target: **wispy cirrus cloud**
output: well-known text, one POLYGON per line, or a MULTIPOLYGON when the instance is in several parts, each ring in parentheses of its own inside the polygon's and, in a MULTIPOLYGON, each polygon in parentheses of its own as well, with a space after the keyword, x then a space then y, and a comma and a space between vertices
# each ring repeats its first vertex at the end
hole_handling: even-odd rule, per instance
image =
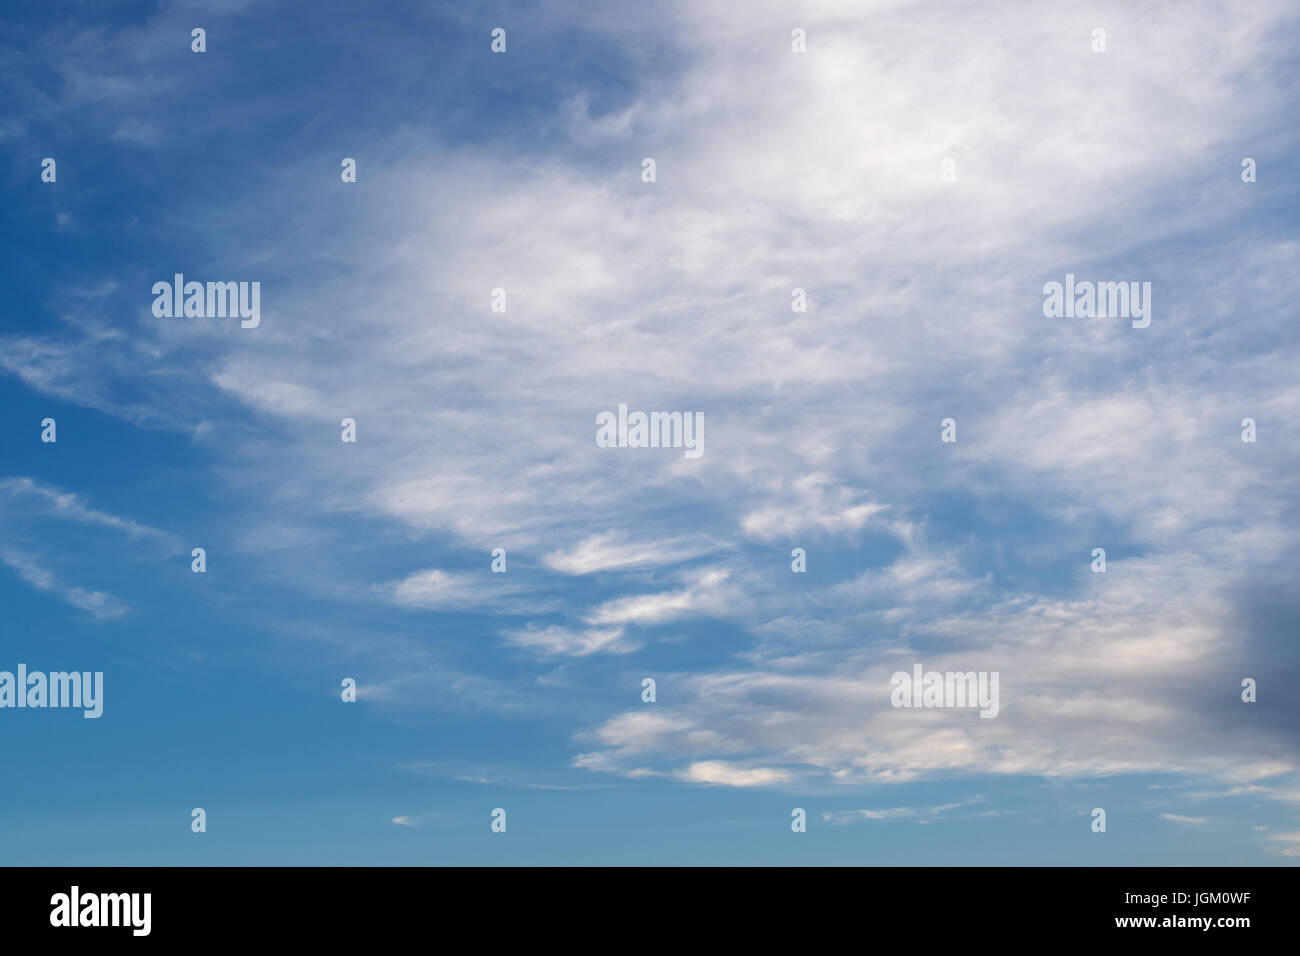
POLYGON ((59 519, 97 526, 121 533, 132 539, 150 539, 170 548, 179 547, 179 539, 173 534, 115 515, 88 507, 82 496, 47 485, 29 477, 0 478, 0 496, 10 501, 25 500, 32 501, 48 515, 59 519))
POLYGON ((605 571, 636 569, 678 564, 709 553, 717 547, 699 538, 684 537, 658 540, 629 540, 627 534, 612 530, 586 537, 569 548, 553 551, 545 555, 543 560, 548 567, 566 574, 582 575, 605 571))
MULTIPOLYGON (((261 273, 278 300, 255 337, 150 321, 139 286, 124 282, 95 301, 132 334, 97 336, 89 326, 7 337, 0 365, 38 392, 199 435, 199 446, 275 491, 276 521, 293 530, 345 519, 385 542, 449 543, 482 552, 501 543, 565 580, 506 578, 419 561, 411 572, 375 569, 360 592, 426 615, 469 610, 499 618, 489 629, 536 660, 563 659, 591 689, 605 686, 607 662, 656 646, 667 628, 713 620, 741 635, 725 653, 691 655, 670 671, 675 709, 665 716, 602 702, 571 718, 580 770, 721 786, 863 786, 977 773, 1060 779, 1153 771, 1286 792, 1300 756, 1293 736, 1243 723, 1233 681, 1286 663, 1279 642, 1248 643, 1241 626, 1245 584, 1294 566, 1296 366, 1294 238, 1260 218, 1263 201, 1234 178, 1238 154, 1290 155, 1295 137, 1274 120, 1294 98, 1295 79, 1274 71, 1296 13, 1285 4, 1104 7, 1115 48, 1102 60, 1084 45, 1092 24, 1021 2, 982 11, 824 3, 808 13, 809 55, 787 52, 788 14, 776 4, 679 4, 621 17, 590 11, 586 27, 628 58, 619 95, 566 88, 540 137, 528 130, 463 149, 453 135, 380 113, 364 160, 365 201, 341 217, 333 142, 286 157, 216 212, 200 197, 177 195, 166 216, 248 240, 188 255, 261 273), (645 407, 701 409, 709 419, 709 451, 699 462, 595 448, 593 414, 625 398, 645 407), (1008 700, 997 722, 889 708, 888 673, 917 659, 935 668, 1001 670, 1008 700), (1151 329, 1043 319, 1039 289, 1068 270, 1153 279, 1156 311, 1151 329), (334 430, 343 414, 360 421, 361 442, 343 449, 334 430), (1258 417, 1265 440, 1246 447, 1235 433, 1242 416, 1258 417), (1097 543, 1112 549, 1108 574, 1090 576, 1086 556, 1097 543), (646 49, 671 50, 672 70, 644 76, 646 49), (808 576, 793 575, 785 558, 794 546, 811 548, 808 576), (660 180, 641 184, 635 158, 658 156, 660 180), (956 416, 959 442, 940 444, 939 421, 956 416), (489 312, 487 293, 508 288, 508 312, 489 312), (808 291, 809 312, 790 311, 792 288, 808 291), (971 35, 999 54, 971 60, 971 35), (957 182, 938 179, 943 159, 956 160, 957 182), (563 622, 532 620, 544 604, 563 622)), ((108 37, 112 50, 149 40, 105 73, 80 37, 61 49, 67 111, 107 103, 150 111, 168 17, 147 33, 108 37)), ((429 692, 506 701, 537 674, 483 674, 417 653, 385 659, 362 697, 413 708, 429 692)), ((356 579, 342 547, 317 558, 323 581, 356 579)), ((98 133, 147 146, 150 127, 118 120, 98 133)), ((198 143, 219 140, 233 118, 222 112, 191 133, 198 143)), ((248 93, 245 121, 274 115, 274 101, 248 93)), ((270 509, 244 489, 249 527, 270 509)), ((537 43, 564 20, 537 20, 537 43)), ((23 491, 47 509, 59 498, 23 491)))
POLYGON ((0 560, 17 574, 21 580, 37 591, 53 594, 65 602, 92 615, 98 620, 110 620, 122 617, 130 609, 124 602, 109 592, 89 589, 67 584, 39 564, 35 557, 12 550, 0 550, 0 560))
MULTIPOLYGON (((820 815, 824 821, 832 825, 839 826, 860 822, 882 822, 898 820, 913 820, 919 823, 928 823, 938 818, 969 807, 989 804, 988 798, 979 795, 956 802, 923 808, 901 807, 869 809, 825 811, 820 815)), ((981 811, 981 815, 986 815, 991 811, 981 811)))
POLYGON ((694 582, 680 589, 617 598, 603 603, 591 610, 585 617, 587 623, 598 626, 621 625, 652 625, 665 623, 696 614, 723 614, 727 610, 729 593, 726 585, 732 572, 725 568, 712 568, 693 574, 694 582))
POLYGON ((1161 813, 1160 818, 1170 822, 1188 826, 1202 826, 1207 822, 1208 818, 1204 817, 1196 817, 1167 813, 1161 813))
POLYGON ((597 628, 576 628, 556 625, 541 627, 533 626, 504 632, 505 639, 513 645, 551 655, 560 655, 580 657, 603 651, 618 654, 628 654, 638 649, 639 643, 627 639, 623 627, 597 628))
MULTIPOLYGON (((115 561, 121 550, 120 538, 129 542, 145 557, 155 558, 178 552, 180 540, 172 533, 89 506, 82 495, 64 490, 27 476, 0 478, 0 530, 5 536, 7 546, 0 550, 0 560, 37 592, 52 594, 69 605, 90 613, 98 621, 112 621, 129 613, 130 603, 108 590, 69 583, 64 568, 72 562, 66 548, 51 547, 52 541, 61 539, 60 527, 68 523, 92 533, 108 532, 113 536, 106 542, 100 537, 86 539, 83 546, 99 553, 98 548, 106 548, 115 561)), ((79 567, 76 574, 93 573, 79 567)))
POLYGON ((1275 852, 1287 857, 1300 857, 1300 831, 1271 834, 1266 838, 1275 852))

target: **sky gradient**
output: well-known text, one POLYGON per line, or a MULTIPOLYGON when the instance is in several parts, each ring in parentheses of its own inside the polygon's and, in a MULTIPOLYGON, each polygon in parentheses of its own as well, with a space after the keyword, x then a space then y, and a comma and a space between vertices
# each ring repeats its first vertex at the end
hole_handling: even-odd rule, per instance
POLYGON ((104 717, 65 710, 0 710, 0 864, 699 864, 1292 865, 1300 860, 1300 544, 1300 355, 1295 4, 1098 3, 1066 13, 1027 3, 388 3, 112 3, 8 4, 0 14, 0 175, 4 204, 0 373, 0 669, 104 671, 104 717), (932 670, 999 672, 1000 714, 892 708, 889 675, 919 663, 932 670), (262 321, 154 317, 152 286, 178 273, 199 281, 260 281, 262 321), (705 452, 598 447, 595 417, 618 407, 703 413, 705 452), (1043 285, 1065 278, 1152 283, 1152 320, 1045 317, 1043 285), (207 832, 190 832, 193 807, 207 810, 207 832), (191 573, 192 548, 206 549, 207 572, 191 573))

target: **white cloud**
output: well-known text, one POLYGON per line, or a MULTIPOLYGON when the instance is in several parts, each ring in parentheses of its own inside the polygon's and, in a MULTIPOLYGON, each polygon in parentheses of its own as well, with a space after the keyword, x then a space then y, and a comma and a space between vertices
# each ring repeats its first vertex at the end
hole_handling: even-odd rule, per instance
MULTIPOLYGON (((681 60, 668 80, 641 77, 618 109, 600 112, 581 96, 565 104, 555 128, 571 137, 556 153, 456 148, 408 127, 373 145, 365 204, 341 231, 312 156, 266 173, 266 190, 222 207, 221 232, 259 237, 223 254, 259 267, 278 297, 255 336, 218 336, 185 323, 135 323, 120 337, 5 337, 0 365, 37 391, 185 432, 230 417, 232 400, 262 415, 256 432, 223 437, 222 456, 276 492, 276 522, 309 526, 345 511, 383 533, 486 550, 502 543, 567 576, 630 570, 614 594, 565 593, 562 611, 585 624, 508 628, 505 640, 545 654, 588 658, 654 641, 653 628, 704 615, 746 631, 736 658, 678 675, 673 717, 614 713, 583 730, 597 745, 574 762, 590 770, 764 786, 796 779, 887 783, 955 772, 1076 776, 1146 771, 1187 772, 1245 783, 1295 770, 1296 741, 1214 718, 1212 675, 1239 669, 1245 637, 1228 595, 1258 568, 1286 567, 1294 505, 1297 341, 1287 330, 1297 289, 1293 240, 1233 233, 1253 200, 1224 166, 1225 143, 1285 153, 1269 131, 1287 96, 1267 75, 1292 16, 1287 5, 1107 7, 1112 50, 1102 59, 1086 51, 1092 21, 1021 2, 970 12, 825 2, 808 10, 809 54, 789 53, 783 8, 774 4, 677 5, 588 21, 635 63, 662 42, 681 60), (931 668, 1001 670, 1005 706, 996 720, 888 708, 888 672, 920 658, 931 668), (620 401, 705 412, 710 445, 700 461, 595 447, 593 414, 620 401), (1152 328, 1042 318, 1040 283, 1068 271, 1155 282, 1152 328), (1122 538, 1107 575, 1088 576, 1085 555, 1102 532, 1122 538), (784 563, 803 535, 824 539, 805 584, 784 563), (661 580, 652 571, 725 550, 729 565, 661 580), (1255 410, 1276 437, 1254 449, 1236 440, 1236 421, 1255 410), (887 558, 843 550, 878 530, 903 550, 887 558), (1077 548, 1080 576, 1032 572, 1077 548), (359 445, 342 447, 335 426, 344 414, 359 420, 359 445), (659 183, 639 183, 635 157, 658 155, 659 183), (959 443, 940 445, 939 419, 958 418, 959 443), (487 291, 508 288, 509 312, 487 312, 487 291), (809 313, 790 312, 792 287, 808 289, 809 313), (956 158, 958 182, 941 183, 938 163, 956 158), (996 575, 983 569, 986 553, 1006 557, 996 575)), ((481 575, 429 568, 377 586, 389 600, 417 609, 520 611, 515 590, 481 575)), ((151 103, 153 51, 103 74, 77 38, 62 69, 74 102, 151 103)), ((479 694, 484 683, 417 656, 427 674, 374 680, 372 695, 479 694)), ((253 494, 242 522, 262 520, 253 494)), ((352 580, 342 560, 321 570, 352 580)), ((182 201, 177 222, 199 221, 182 201)))
MULTIPOLYGON (((0 531, 7 544, 0 552, 0 561, 10 568, 32 589, 57 596, 61 600, 104 621, 120 618, 131 610, 127 602, 109 591, 67 583, 65 567, 74 564, 82 549, 96 546, 95 532, 105 530, 130 541, 147 543, 147 551, 157 555, 177 551, 180 541, 171 533, 88 506, 82 496, 59 489, 30 477, 0 478, 0 531), (72 538, 74 530, 91 536, 87 538, 72 538), (49 546, 54 539, 64 543, 59 549, 49 546), (76 526, 70 531, 65 525, 51 524, 52 520, 76 526)), ((116 563, 123 555, 122 545, 115 539, 110 546, 116 563)), ((82 567, 76 573, 87 573, 82 567)))
POLYGON ((674 678, 675 705, 671 722, 653 721, 633 710, 610 718, 591 732, 605 748, 604 771, 671 769, 679 759, 758 753, 807 782, 836 783, 903 782, 945 772, 1078 778, 1140 772, 1181 772, 1249 783, 1297 771, 1297 763, 1276 731, 1224 719, 1219 709, 1188 706, 1213 695, 1213 675, 1235 658, 1234 634, 1222 624, 1232 612, 1206 583, 1218 570, 1175 561, 1129 570, 1129 581, 1089 582, 1106 593, 1089 600, 1018 596, 980 608, 930 616, 916 634, 935 646, 923 651, 897 639, 873 641, 865 631, 859 648, 799 648, 797 631, 749 666, 674 678), (890 675, 918 662, 933 671, 999 671, 1001 711, 996 719, 980 720, 972 711, 896 709, 890 705, 890 675), (1183 745, 1191 733, 1199 743, 1194 749, 1183 745))
POLYGON ((1291 857, 1300 857, 1300 831, 1272 834, 1267 838, 1270 843, 1275 844, 1274 850, 1284 856, 1291 857))
POLYGON ((80 495, 53 488, 29 477, 0 479, 0 494, 9 499, 32 498, 43 504, 47 514, 66 520, 104 527, 124 534, 130 538, 152 538, 174 548, 177 544, 177 538, 169 533, 114 515, 87 507, 80 495))
POLYGON ((1161 819, 1180 824, 1192 826, 1202 826, 1207 822, 1207 818, 1203 817, 1195 817, 1179 815, 1168 813, 1160 813, 1161 819))
POLYGON ((741 525, 746 534, 763 540, 790 539, 802 533, 850 534, 859 531, 875 516, 886 510, 885 505, 856 501, 856 493, 851 488, 835 487, 831 476, 819 472, 799 477, 787 489, 774 489, 774 496, 781 504, 758 509, 744 516, 741 525))
POLYGON ((699 581, 677 590, 619 598, 603 603, 592 610, 585 618, 589 624, 600 626, 637 624, 642 625, 661 624, 695 614, 722 614, 727 608, 727 593, 724 586, 730 576, 728 569, 715 568, 699 572, 699 581))
POLYGON ((629 541, 623 533, 608 531, 586 537, 569 549, 550 552, 543 558, 548 567, 566 574, 581 575, 604 571, 622 570, 676 564, 707 553, 713 549, 703 541, 681 538, 647 541, 629 541))
POLYGON ((387 589, 397 603, 420 608, 452 608, 480 603, 484 599, 481 581, 468 574, 456 574, 437 569, 424 569, 388 585, 387 589))
POLYGON ((0 560, 14 570, 22 580, 37 591, 52 593, 67 603, 79 609, 90 612, 96 619, 111 620, 125 615, 129 609, 127 605, 113 594, 103 591, 94 591, 61 582, 55 575, 39 565, 31 556, 8 550, 0 550, 0 560))
POLYGON ((789 782, 791 778, 787 772, 774 768, 741 766, 718 760, 711 760, 692 763, 677 774, 678 779, 692 783, 738 787, 770 786, 789 782))
POLYGON ((849 823, 861 821, 879 821, 912 818, 917 815, 917 811, 910 808, 888 808, 886 809, 866 809, 843 811, 829 811, 822 814, 823 820, 834 825, 843 825, 849 823))
POLYGON ((625 640, 622 627, 600 629, 596 628, 578 629, 555 625, 544 627, 530 626, 524 629, 504 632, 504 636, 512 644, 551 655, 584 656, 602 651, 621 654, 629 653, 637 649, 638 645, 625 640))

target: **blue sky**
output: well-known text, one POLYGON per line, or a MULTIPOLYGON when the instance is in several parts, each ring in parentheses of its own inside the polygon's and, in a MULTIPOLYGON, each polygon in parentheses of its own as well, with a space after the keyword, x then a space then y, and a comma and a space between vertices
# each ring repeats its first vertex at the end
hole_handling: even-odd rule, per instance
POLYGON ((1297 255, 1295 11, 1287 4, 1093 4, 1064 15, 1037 4, 743 3, 384 4, 110 3, 9 5, 0 15, 0 274, 8 297, 0 327, 0 669, 104 671, 104 717, 59 710, 1 710, 0 862, 8 864, 1289 864, 1300 858, 1296 449, 1300 408, 1297 255), (1001 713, 891 708, 890 674, 914 665, 1001 674, 1001 713), (178 272, 198 281, 260 281, 262 322, 155 318, 151 286, 178 272), (618 407, 703 412, 706 452, 597 447, 595 417, 618 407), (1041 287, 1065 277, 1152 283, 1152 321, 1045 318, 1041 287), (1240 702, 1242 677, 1258 679, 1258 702, 1240 702), (207 549, 207 573, 190 572, 191 548, 207 549), (1090 572, 1092 548, 1107 549, 1107 574, 1090 572), (191 808, 207 810, 207 833, 190 832, 191 808), (342 158, 357 159, 357 183, 340 181, 342 158), (508 811, 507 833, 489 831, 494 807, 508 811), (358 442, 340 442, 342 418, 356 419, 358 442), (808 832, 791 833, 793 807, 807 810, 808 832), (1241 442, 1242 418, 1258 421, 1258 442, 1241 442), (39 441, 44 417, 57 420, 57 443, 39 441), (343 677, 358 681, 357 702, 339 700, 343 677), (490 52, 492 28, 507 30, 506 53, 490 52), (939 441, 945 417, 957 419, 957 443, 939 441), (1107 832, 1091 832, 1092 808, 1107 809, 1107 832), (1242 158, 1257 160, 1258 182, 1242 183, 1242 158), (190 51, 192 28, 207 30, 207 52, 190 51))

